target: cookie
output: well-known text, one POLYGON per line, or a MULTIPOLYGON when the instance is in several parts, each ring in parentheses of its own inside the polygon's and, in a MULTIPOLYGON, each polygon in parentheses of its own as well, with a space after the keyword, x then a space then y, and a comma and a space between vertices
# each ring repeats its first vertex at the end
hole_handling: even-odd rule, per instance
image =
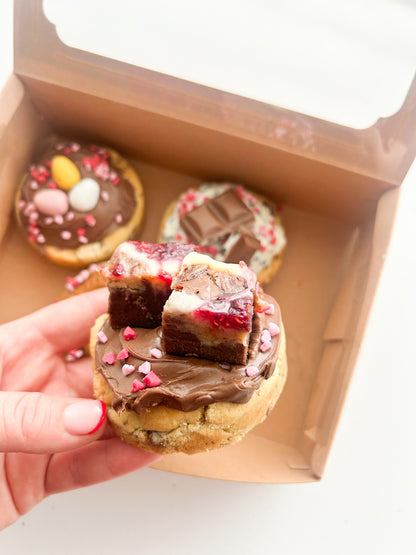
POLYGON ((117 245, 127 239, 140 228, 144 211, 143 187, 133 167, 118 153, 110 147, 65 140, 50 140, 36 162, 32 164, 21 182, 16 194, 15 209, 18 222, 31 245, 56 264, 78 269, 109 258, 117 245))
POLYGON ((223 262, 237 263, 242 259, 256 273, 261 284, 267 284, 279 269, 286 244, 286 237, 277 208, 273 203, 241 186, 227 183, 206 183, 196 189, 192 188, 181 194, 179 198, 168 206, 163 217, 158 238, 160 242, 190 242, 200 246, 201 252, 206 253, 223 262))
MULTIPOLYGON (((134 243, 127 250, 129 263, 124 263, 121 274, 119 267, 115 275, 110 272, 118 267, 110 264, 107 276, 111 288, 117 279, 119 288, 124 282, 138 286, 137 280, 152 281, 162 274, 161 269, 170 267, 170 293, 158 319, 152 314, 138 327, 120 324, 119 314, 125 315, 130 301, 127 295, 123 301, 126 306, 110 304, 110 314, 101 315, 92 330, 90 343, 93 360, 93 382, 95 397, 106 402, 108 419, 116 432, 122 439, 143 449, 164 454, 182 452, 190 454, 214 449, 237 442, 256 425, 263 421, 273 408, 283 389, 287 374, 285 337, 279 306, 273 298, 263 293, 253 272, 244 264, 221 263, 208 256, 191 251, 177 264, 182 252, 179 247, 166 245, 154 255, 150 244, 134 243)), ((147 287, 142 297, 133 299, 145 307, 151 306, 152 291, 147 287)), ((147 310, 142 310, 143 319, 147 310)))

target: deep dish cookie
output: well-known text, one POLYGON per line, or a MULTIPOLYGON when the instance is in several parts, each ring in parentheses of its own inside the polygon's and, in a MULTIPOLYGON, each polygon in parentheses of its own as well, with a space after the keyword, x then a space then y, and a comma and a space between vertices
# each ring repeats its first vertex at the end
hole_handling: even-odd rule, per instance
POLYGON ((91 333, 91 352, 93 359, 94 395, 106 403, 109 421, 122 439, 143 449, 163 453, 183 452, 190 454, 213 449, 237 442, 250 430, 265 419, 274 406, 284 387, 287 369, 284 332, 278 303, 261 291, 254 273, 244 264, 227 264, 216 261, 208 256, 182 250, 189 245, 166 244, 159 245, 131 242, 119 247, 105 272, 110 290, 109 312, 98 319, 91 333), (169 288, 166 302, 158 307, 159 314, 150 313, 149 307, 154 307, 153 297, 162 276, 169 288), (140 317, 134 326, 127 325, 132 306, 140 306, 140 317))
POLYGON ((264 284, 270 281, 280 267, 286 243, 286 237, 278 211, 278 207, 265 198, 241 186, 228 183, 206 183, 197 188, 192 188, 182 193, 178 199, 169 205, 165 212, 161 223, 159 237, 159 242, 190 242, 200 246, 201 252, 206 253, 218 260, 229 263, 237 263, 242 260, 257 273, 259 282, 264 284))
POLYGON ((15 208, 18 222, 31 245, 53 262, 67 267, 80 268, 109 258, 116 246, 138 231, 144 212, 144 201, 143 188, 139 178, 132 166, 118 153, 110 147, 65 140, 50 139, 37 161, 30 166, 16 193, 15 208))

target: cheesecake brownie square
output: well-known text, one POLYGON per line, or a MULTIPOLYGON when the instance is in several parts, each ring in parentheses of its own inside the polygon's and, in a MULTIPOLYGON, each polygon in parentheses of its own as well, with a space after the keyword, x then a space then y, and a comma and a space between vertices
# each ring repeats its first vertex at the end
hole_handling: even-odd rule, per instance
POLYGON ((237 264, 230 264, 219 262, 208 256, 193 252, 184 258, 180 272, 174 278, 172 284, 172 292, 164 307, 162 321, 162 342, 164 349, 168 354, 199 357, 230 364, 245 364, 247 359, 253 315, 254 292, 256 284, 255 274, 243 263, 237 264))
POLYGON ((127 326, 134 327, 153 328, 160 325, 163 307, 171 292, 172 279, 179 272, 184 256, 198 248, 194 245, 172 243, 156 244, 134 241, 127 241, 118 246, 111 258, 108 265, 103 268, 102 273, 105 278, 109 291, 109 306, 110 324, 115 329, 127 326))

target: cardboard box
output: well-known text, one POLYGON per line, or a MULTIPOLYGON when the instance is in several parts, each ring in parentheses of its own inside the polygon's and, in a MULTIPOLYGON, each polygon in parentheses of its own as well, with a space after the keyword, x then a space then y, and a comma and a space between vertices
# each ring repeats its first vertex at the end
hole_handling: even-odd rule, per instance
POLYGON ((415 80, 400 111, 365 130, 351 129, 70 48, 60 42, 52 24, 44 17, 41 1, 25 2, 15 1, 15 69, 0 97, 0 268, 0 321, 5 322, 49 303, 61 293, 68 270, 52 265, 31 249, 15 225, 12 213, 14 191, 41 138, 53 132, 110 144, 131 158, 144 184, 147 210, 141 240, 155 241, 164 207, 183 190, 202 181, 228 180, 248 186, 283 205, 282 217, 289 243, 281 270, 266 290, 279 300, 286 328, 289 371, 287 385, 273 413, 239 444, 206 454, 165 456, 155 467, 159 469, 221 479, 273 483, 315 481, 322 476, 360 346, 389 241, 402 180, 416 153, 416 84, 415 80))

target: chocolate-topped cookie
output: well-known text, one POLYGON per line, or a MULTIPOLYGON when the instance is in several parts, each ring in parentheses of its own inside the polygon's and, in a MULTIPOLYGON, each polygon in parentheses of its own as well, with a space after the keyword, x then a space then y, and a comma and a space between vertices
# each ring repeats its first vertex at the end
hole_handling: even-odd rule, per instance
POLYGON ((213 449, 237 442, 250 430, 265 419, 274 406, 283 389, 287 374, 284 330, 278 303, 260 289, 255 273, 244 263, 234 264, 222 263, 192 250, 195 246, 170 243, 157 245, 140 242, 130 242, 120 246, 103 272, 110 290, 109 313, 100 317, 91 331, 91 353, 93 360, 93 383, 95 396, 107 404, 107 416, 114 430, 126 441, 144 449, 161 453, 185 452, 189 454, 213 449), (154 292, 159 290, 163 279, 163 303, 154 303, 154 292))
POLYGON ((77 268, 109 258, 117 245, 130 237, 138 228, 142 220, 144 209, 143 189, 138 176, 130 164, 110 147, 65 140, 50 139, 36 162, 32 164, 22 180, 16 195, 16 213, 18 222, 30 242, 38 251, 57 264, 77 268))
POLYGON ((286 236, 276 207, 273 203, 241 186, 227 183, 206 183, 196 189, 192 188, 181 194, 178 200, 169 205, 164 215, 160 229, 159 242, 174 242, 193 243, 199 245, 202 253, 206 253, 220 261, 228 263, 237 263, 242 260, 257 273, 260 283, 265 284, 271 279, 279 268, 286 243, 286 236))

